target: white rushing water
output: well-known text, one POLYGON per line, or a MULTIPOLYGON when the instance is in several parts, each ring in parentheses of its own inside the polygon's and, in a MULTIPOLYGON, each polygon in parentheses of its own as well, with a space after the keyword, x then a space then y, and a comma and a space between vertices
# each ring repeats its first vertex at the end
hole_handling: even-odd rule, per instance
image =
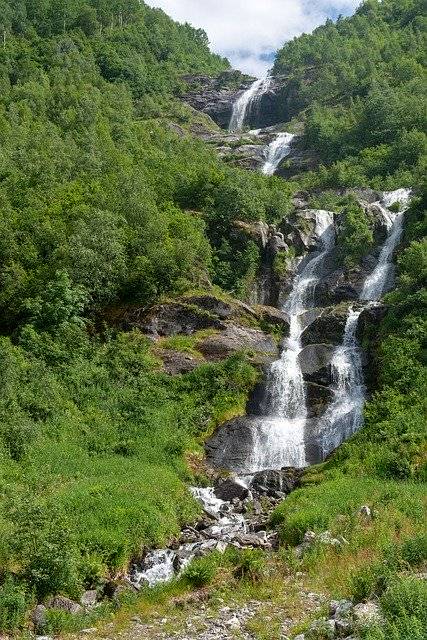
POLYGON ((206 537, 205 541, 188 542, 181 544, 178 548, 170 549, 157 549, 149 552, 144 559, 140 566, 135 565, 129 576, 129 580, 135 588, 150 587, 172 580, 176 575, 180 575, 195 557, 217 549, 223 551, 225 547, 220 546, 232 541, 240 533, 245 534, 247 530, 247 523, 243 515, 234 511, 231 504, 216 497, 213 487, 202 488, 198 487, 189 487, 191 494, 202 504, 204 512, 212 518, 213 523, 206 531, 206 537))
POLYGON ((304 327, 301 321, 301 315, 313 306, 313 296, 316 285, 320 278, 319 269, 323 260, 334 244, 335 238, 332 212, 320 210, 316 212, 316 233, 322 244, 323 250, 312 258, 295 278, 291 292, 282 310, 288 315, 290 325, 289 336, 285 343, 281 358, 272 365, 268 383, 268 395, 266 407, 269 415, 284 418, 288 420, 296 419, 304 421, 307 415, 303 378, 298 357, 302 349, 301 336, 304 327))
POLYGON ((377 266, 367 279, 364 284, 360 299, 364 301, 377 301, 381 298, 389 279, 393 266, 392 258, 395 250, 400 241, 403 231, 403 226, 404 214, 408 207, 411 193, 411 189, 400 189, 395 191, 385 193, 382 200, 379 204, 386 208, 386 213, 389 224, 390 231, 381 251, 377 266), (391 212, 388 208, 397 203, 400 203, 400 211, 396 213, 391 212))
MULTIPOLYGON (((334 246, 335 238, 333 214, 327 211, 316 211, 316 232, 323 248, 310 259, 294 281, 292 290, 283 309, 289 317, 290 331, 281 359, 273 363, 268 380, 265 416, 261 417, 253 433, 253 449, 247 461, 245 472, 246 482, 250 483, 251 475, 257 471, 287 467, 304 467, 307 463, 305 455, 305 433, 307 421, 307 411, 303 377, 298 357, 302 349, 301 335, 304 328, 303 315, 314 306, 314 289, 320 278, 322 262, 334 246)), ((402 234, 403 216, 409 202, 410 190, 402 189, 384 194, 380 205, 389 228, 389 233, 381 251, 377 267, 367 278, 361 296, 362 303, 356 309, 350 308, 345 327, 342 344, 335 349, 331 363, 334 399, 318 423, 316 431, 316 442, 320 450, 320 457, 324 458, 350 437, 362 426, 365 397, 361 351, 357 339, 358 320, 363 310, 378 301, 387 286, 393 253, 402 234), (400 211, 394 214, 389 209, 396 201, 402 205, 400 211)), ((154 550, 148 553, 141 565, 135 567, 128 578, 137 589, 168 581, 182 572, 193 558, 216 549, 223 551, 238 535, 247 533, 247 522, 242 514, 236 512, 230 503, 217 498, 212 487, 204 488, 190 487, 191 494, 203 505, 204 512, 212 519, 212 524, 204 531, 205 539, 185 542, 177 548, 154 550)))
POLYGON ((393 265, 392 260, 394 252, 402 236, 404 213, 409 205, 411 189, 400 189, 395 191, 384 193, 382 199, 378 204, 388 228, 388 235, 382 248, 376 268, 366 279, 360 297, 366 304, 357 310, 350 308, 342 345, 336 348, 331 364, 334 383, 334 400, 320 420, 318 428, 318 441, 323 459, 345 441, 363 426, 363 411, 365 400, 365 391, 361 353, 356 335, 359 318, 363 310, 379 300, 387 286, 393 265), (396 203, 400 203, 400 212, 393 212, 388 209, 396 203))
POLYGON ((286 132, 280 132, 277 136, 270 144, 267 148, 266 153, 266 160, 262 168, 262 172, 266 175, 273 175, 276 171, 280 163, 285 157, 289 155, 291 148, 291 144, 296 135, 286 132))
POLYGON ((361 354, 356 335, 358 321, 363 309, 355 310, 351 307, 346 324, 342 346, 336 347, 331 364, 332 370, 334 399, 319 423, 319 444, 323 458, 333 451, 344 441, 351 437, 360 427, 363 421, 363 410, 365 399, 365 389, 363 381, 363 374, 361 354))
POLYGON ((229 126, 229 133, 235 133, 239 132, 243 129, 247 115, 254 106, 260 100, 261 96, 269 90, 272 80, 269 75, 265 78, 257 80, 240 96, 233 106, 233 110, 229 126))
POLYGON ((304 327, 300 317, 313 305, 314 289, 320 278, 319 269, 323 260, 334 244, 335 240, 332 212, 318 210, 316 214, 316 233, 321 242, 323 250, 315 255, 306 265, 294 281, 292 290, 283 309, 289 317, 290 327, 289 337, 285 342, 281 358, 272 364, 268 378, 264 408, 267 418, 263 422, 263 427, 253 452, 253 458, 258 464, 258 469, 279 469, 284 466, 304 467, 306 463, 304 438, 307 412, 304 382, 299 360, 299 355, 302 349, 301 336, 304 327))

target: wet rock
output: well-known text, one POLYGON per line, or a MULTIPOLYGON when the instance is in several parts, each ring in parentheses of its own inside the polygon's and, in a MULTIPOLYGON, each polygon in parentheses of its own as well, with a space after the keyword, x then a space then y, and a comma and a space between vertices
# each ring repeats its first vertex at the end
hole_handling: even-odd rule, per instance
POLYGON ((206 451, 209 464, 215 468, 228 470, 238 474, 251 474, 263 469, 298 465, 301 458, 300 443, 294 443, 295 436, 290 435, 289 448, 284 441, 284 446, 273 450, 273 444, 278 441, 279 437, 283 437, 283 423, 273 418, 260 418, 256 416, 244 416, 230 421, 220 426, 215 433, 206 443, 206 451))
POLYGON ((345 306, 329 307, 323 310, 320 314, 307 328, 302 334, 302 342, 304 346, 319 344, 326 344, 336 346, 342 344, 343 337, 348 314, 348 308, 346 304, 345 306))
POLYGON ((301 351, 298 357, 301 370, 303 374, 312 374, 329 366, 330 366, 335 349, 334 345, 328 344, 310 344, 301 351))
POLYGON ((381 624, 383 620, 379 605, 371 601, 367 601, 369 602, 359 604, 354 607, 353 611, 353 615, 356 622, 356 626, 361 627, 376 624, 381 624))
POLYGON ((299 486, 302 473, 301 469, 288 468, 287 469, 279 470, 262 471, 255 474, 251 483, 251 491, 258 494, 270 496, 275 496, 279 492, 282 494, 289 494, 299 486))
POLYGON ((218 334, 210 336, 202 341, 198 344, 198 349, 207 360, 217 361, 224 359, 237 352, 246 350, 254 353, 254 361, 260 364, 264 362, 270 362, 278 357, 278 347, 274 340, 270 336, 259 330, 233 325, 228 325, 225 330, 218 334))
POLYGON ((199 75, 188 75, 183 77, 184 82, 186 82, 188 89, 182 98, 186 102, 195 109, 208 115, 222 128, 227 129, 230 122, 234 104, 243 92, 253 83, 254 79, 235 71, 222 72, 218 77, 214 77, 199 75))
POLYGON ((56 596, 48 601, 48 606, 49 608, 61 610, 74 615, 82 612, 83 610, 82 606, 78 603, 66 597, 62 596, 56 596))
POLYGON ((315 418, 321 416, 330 402, 332 401, 334 396, 331 388, 314 382, 306 382, 306 398, 308 414, 308 418, 315 418))
POLYGON ((249 493, 248 488, 244 485, 237 479, 231 478, 225 479, 220 479, 215 486, 215 489, 214 489, 216 497, 222 500, 230 502, 237 498, 240 500, 244 500, 248 497, 249 493))
POLYGON ((303 210, 297 210, 288 218, 282 223, 281 228, 284 234, 284 238, 285 242, 294 248, 298 254, 304 254, 308 251, 316 250, 319 246, 319 238, 316 233, 316 223, 318 210, 312 209, 305 209, 303 210))

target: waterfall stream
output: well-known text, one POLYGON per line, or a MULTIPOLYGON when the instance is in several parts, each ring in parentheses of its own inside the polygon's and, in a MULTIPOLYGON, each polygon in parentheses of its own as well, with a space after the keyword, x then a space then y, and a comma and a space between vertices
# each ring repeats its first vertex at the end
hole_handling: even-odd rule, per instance
POLYGON ((319 435, 318 442, 322 459, 337 448, 341 443, 351 437, 361 426, 363 419, 363 410, 365 399, 365 388, 363 382, 363 374, 361 353, 356 336, 358 321, 363 309, 355 310, 351 307, 345 327, 343 342, 335 351, 331 363, 333 381, 334 400, 320 420, 318 429, 319 435))
POLYGON ((268 91, 271 85, 272 80, 269 75, 265 78, 256 80, 238 99, 233 106, 233 110, 229 126, 229 133, 238 133, 243 129, 247 115, 259 101, 262 95, 268 91))
POLYGON ((356 310, 350 308, 345 328, 343 342, 335 351, 331 363, 334 386, 334 399, 319 422, 317 433, 318 445, 323 459, 363 426, 363 410, 365 402, 365 391, 361 352, 356 335, 359 318, 364 309, 375 304, 381 297, 388 284, 393 266, 392 258, 403 232, 404 214, 408 207, 411 193, 411 189, 400 189, 395 191, 384 193, 381 202, 377 203, 388 226, 388 234, 380 254, 377 266, 365 281, 359 299, 365 303, 356 310), (401 211, 394 213, 389 208, 398 203, 401 211))
MULTIPOLYGON (((300 316, 313 306, 313 295, 315 287, 320 278, 320 268, 324 259, 334 244, 335 236, 332 212, 320 210, 316 212, 316 234, 322 244, 322 250, 309 260, 300 274, 295 277, 292 290, 282 310, 289 316, 290 330, 289 336, 285 342, 281 358, 272 364, 268 377, 263 410, 265 417, 260 426, 261 433, 254 440, 253 460, 257 461, 256 470, 289 466, 303 467, 306 463, 305 454, 305 426, 307 415, 304 381, 299 361, 299 355, 302 349, 301 336, 304 327, 300 316), (273 461, 280 462, 280 465, 270 466, 273 461), (265 435, 266 430, 271 430, 269 436, 265 435), (265 444, 269 445, 267 450, 265 444)), ((255 467, 251 459, 251 471, 255 467)))
POLYGON ((409 205, 411 189, 400 189, 396 191, 385 193, 381 204, 385 207, 389 222, 389 234, 385 243, 381 251, 377 266, 366 280, 360 298, 364 301, 378 301, 381 297, 391 273, 393 269, 393 264, 392 260, 393 254, 401 238, 403 231, 403 224, 404 214, 409 205), (393 213, 388 209, 398 202, 401 208, 398 213, 393 213))
POLYGON ((282 160, 290 153, 292 141, 293 141, 296 135, 286 132, 280 132, 277 136, 266 149, 266 160, 262 168, 262 172, 266 175, 273 175, 277 169, 282 160))

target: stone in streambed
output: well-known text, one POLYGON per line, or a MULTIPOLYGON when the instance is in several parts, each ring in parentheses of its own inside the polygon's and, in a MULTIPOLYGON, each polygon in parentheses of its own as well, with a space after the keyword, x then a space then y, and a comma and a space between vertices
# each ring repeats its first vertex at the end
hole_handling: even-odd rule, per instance
POLYGON ((291 468, 287 468, 282 470, 271 470, 258 472, 253 477, 250 487, 253 492, 263 495, 274 496, 279 492, 283 494, 288 494, 298 487, 303 472, 299 469, 291 468))
POLYGON ((214 490, 216 497, 227 502, 231 502, 235 499, 244 500, 248 497, 249 491, 247 487, 241 483, 238 479, 232 478, 228 478, 226 479, 219 479, 215 486, 214 490))

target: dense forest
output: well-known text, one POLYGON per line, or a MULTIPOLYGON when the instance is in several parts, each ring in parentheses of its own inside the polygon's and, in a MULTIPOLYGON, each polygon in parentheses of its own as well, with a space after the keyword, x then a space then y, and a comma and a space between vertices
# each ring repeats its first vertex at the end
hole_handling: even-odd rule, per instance
MULTIPOLYGON (((23 628, 33 604, 59 592, 76 599, 83 589, 98 588, 111 575, 124 568, 143 545, 162 545, 200 510, 185 486, 194 476, 185 458, 200 454, 202 437, 227 418, 240 412, 259 374, 243 354, 173 378, 164 373, 148 339, 138 331, 121 332, 107 323, 112 311, 125 305, 143 306, 191 291, 215 290, 246 299, 260 263, 257 243, 229 234, 235 220, 277 222, 291 210, 292 195, 303 190, 314 204, 341 208, 345 219, 344 234, 350 252, 366 241, 366 220, 342 202, 341 188, 354 187, 415 189, 399 259, 397 288, 386 299, 389 309, 376 337, 377 391, 366 407, 366 427, 325 464, 308 471, 305 486, 294 493, 272 516, 285 542, 298 542, 307 527, 333 526, 344 500, 360 504, 381 493, 391 513, 378 541, 357 539, 356 546, 372 545, 371 567, 364 591, 381 596, 392 579, 386 571, 385 551, 401 532, 419 542, 413 565, 426 553, 421 504, 426 473, 425 390, 425 279, 427 264, 423 175, 426 166, 425 69, 426 20, 421 0, 366 0, 353 17, 328 24, 285 45, 278 55, 273 72, 290 79, 301 98, 295 117, 305 124, 304 144, 321 155, 321 167, 288 181, 238 169, 219 160, 213 148, 187 133, 191 124, 202 116, 180 101, 186 73, 218 75, 230 68, 227 61, 210 52, 205 32, 172 22, 164 13, 134 0, 0 0, 0 491, 0 630, 23 628)), ((421 621, 404 617, 401 628, 391 615, 388 630, 373 630, 369 640, 422 640, 421 621), (419 634, 406 635, 412 623, 419 634)))

